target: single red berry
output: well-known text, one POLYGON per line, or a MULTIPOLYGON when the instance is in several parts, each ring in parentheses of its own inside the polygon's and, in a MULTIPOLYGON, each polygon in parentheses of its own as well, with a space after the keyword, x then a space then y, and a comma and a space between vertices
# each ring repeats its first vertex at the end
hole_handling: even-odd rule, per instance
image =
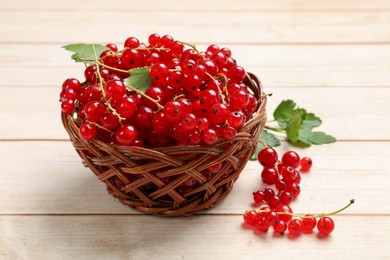
POLYGON ((77 79, 73 78, 69 78, 65 80, 62 85, 62 89, 72 89, 76 91, 77 93, 80 90, 81 86, 81 84, 77 79))
POLYGON ((275 196, 271 198, 268 201, 268 205, 269 205, 271 209, 275 209, 280 203, 280 200, 278 196, 275 196))
POLYGON ((227 117, 227 123, 232 127, 236 129, 238 129, 242 127, 242 126, 245 122, 245 116, 243 112, 239 110, 238 111, 234 111, 230 112, 228 116, 227 117))
POLYGON ((112 130, 116 128, 119 124, 119 118, 114 113, 110 111, 105 111, 107 112, 104 112, 101 118, 100 122, 102 126, 110 130, 112 130))
POLYGON ((264 191, 264 200, 267 202, 276 195, 275 194, 275 193, 273 189, 269 188, 265 188, 264 191))
POLYGON ((305 157, 301 159, 300 164, 300 171, 302 172, 306 172, 310 170, 312 166, 312 159, 308 157, 305 157))
POLYGON ((203 131, 202 138, 203 142, 208 145, 210 145, 214 144, 217 140, 218 136, 215 130, 210 128, 203 131))
POLYGON ((258 217, 258 213, 254 210, 249 210, 247 211, 243 214, 244 222, 249 225, 251 225, 251 226, 255 224, 258 217))
POLYGON ((269 228, 270 225, 269 224, 265 218, 266 217, 259 217, 256 221, 255 225, 255 229, 261 232, 266 232, 269 228))
POLYGON ((280 220, 278 220, 273 224, 273 228, 276 233, 284 233, 286 231, 287 227, 287 225, 285 221, 278 219, 280 220))
POLYGON ((118 51, 118 48, 116 44, 112 43, 108 43, 107 45, 106 43, 106 47, 108 47, 111 51, 116 52, 118 51))
POLYGON ((79 131, 82 138, 86 140, 91 140, 95 138, 97 133, 96 126, 90 123, 83 123, 80 127, 79 131))
POLYGON ((219 46, 215 45, 217 44, 213 44, 209 46, 208 46, 206 50, 207 51, 213 53, 214 53, 220 50, 219 46))
POLYGON ((148 39, 149 44, 152 46, 158 46, 160 42, 161 38, 159 34, 155 33, 153 34, 151 34, 148 39))
POLYGON ((292 202, 293 197, 291 192, 283 191, 282 190, 279 194, 280 203, 288 205, 292 202))
POLYGON ((292 193, 294 199, 298 197, 300 193, 300 186, 294 182, 289 182, 291 183, 287 183, 286 187, 286 191, 291 192, 291 195, 292 193))
POLYGON ((90 101, 84 108, 84 114, 87 119, 92 122, 99 122, 102 116, 105 111, 106 107, 101 102, 95 101, 90 101))
POLYGON ((129 145, 137 139, 138 135, 137 129, 134 126, 130 125, 126 124, 128 125, 123 125, 116 130, 115 134, 116 139, 120 145, 129 145))
POLYGON ((285 191, 287 186, 286 182, 282 179, 278 181, 275 184, 276 189, 280 192, 283 191, 285 191))
POLYGON ((208 118, 199 118, 197 121, 197 128, 202 131, 206 130, 207 128, 208 130, 209 124, 209 123, 207 119, 208 118))
POLYGON ((247 91, 245 91, 242 89, 241 89, 230 94, 231 101, 230 102, 230 106, 234 109, 244 109, 249 103, 249 99, 247 91))
POLYGON ((292 219, 288 224, 288 226, 289 234, 293 236, 299 236, 301 234, 302 230, 302 221, 299 219, 292 219))
POLYGON ((294 168, 290 166, 286 166, 288 167, 283 167, 281 171, 281 174, 285 182, 286 181, 287 183, 292 182, 293 182, 296 177, 296 172, 294 168))
POLYGON ((307 234, 312 232, 316 225, 316 218, 315 218, 310 214, 306 214, 304 218, 302 218, 302 232, 307 234))
POLYGON ((330 234, 334 229, 335 226, 333 220, 329 217, 322 217, 318 220, 317 224, 317 228, 320 234, 325 236, 330 234))
POLYGON ((278 172, 273 168, 271 168, 265 167, 262 172, 261 175, 261 177, 264 183, 270 185, 272 185, 276 183, 279 179, 278 172))
POLYGON ((137 105, 133 98, 126 96, 125 96, 118 100, 118 104, 116 107, 117 112, 119 113, 121 117, 126 118, 128 118, 132 116, 135 112, 137 108, 137 105))
POLYGON ((164 112, 168 121, 173 122, 177 122, 181 120, 185 117, 185 114, 183 110, 183 104, 175 100, 173 100, 168 102, 167 102, 164 107, 164 112))
POLYGON ((259 203, 259 204, 264 202, 264 193, 261 191, 257 191, 253 193, 253 198, 255 202, 255 203, 259 203))
POLYGON ((152 84, 155 85, 160 85, 164 84, 167 80, 167 78, 169 75, 169 71, 167 67, 164 63, 157 63, 153 65, 150 70, 150 75, 152 80, 152 84))
POLYGON ((268 212, 265 215, 265 219, 269 225, 273 225, 278 219, 278 214, 274 211, 272 210, 268 212))
POLYGON ((285 153, 284 154, 282 157, 282 163, 287 166, 291 166, 296 169, 297 168, 299 167, 300 163, 300 158, 298 154, 296 152, 292 151, 289 151, 285 153))
POLYGON ((222 131, 222 136, 227 139, 229 140, 233 139, 236 135, 237 134, 237 130, 234 128, 228 125, 224 125, 226 126, 223 126, 222 131))
POLYGON ((129 37, 129 39, 128 37, 124 43, 124 47, 127 48, 136 48, 140 46, 140 44, 139 40, 135 37, 129 37))
POLYGON ((221 161, 220 163, 217 163, 208 167, 207 170, 211 173, 216 173, 220 171, 223 165, 221 161))
POLYGON ((152 128, 153 124, 153 116, 154 118, 153 110, 150 108, 146 106, 141 106, 143 107, 137 108, 137 111, 135 112, 134 121, 135 126, 140 129, 144 130, 152 128))
POLYGON ((211 119, 213 123, 217 124, 221 124, 226 121, 228 114, 228 109, 226 105, 222 103, 216 103, 212 106, 211 111, 211 113, 209 119, 211 119))
POLYGON ((70 99, 66 100, 62 102, 61 103, 61 109, 65 114, 69 115, 73 112, 75 108, 75 104, 74 100, 70 99))
POLYGON ((258 161, 262 166, 269 167, 274 167, 278 159, 278 157, 277 153, 273 148, 267 147, 263 149, 258 153, 258 161))
POLYGON ((238 83, 242 82, 245 78, 246 74, 245 70, 243 68, 239 66, 234 66, 236 67, 231 68, 229 72, 230 77, 231 81, 231 83, 238 83))

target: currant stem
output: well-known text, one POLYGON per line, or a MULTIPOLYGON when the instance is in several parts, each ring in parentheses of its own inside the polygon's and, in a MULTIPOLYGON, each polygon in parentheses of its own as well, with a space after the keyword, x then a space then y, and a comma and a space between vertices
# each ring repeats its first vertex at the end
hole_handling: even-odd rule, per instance
POLYGON ((112 134, 114 134, 114 132, 102 126, 95 122, 92 122, 88 120, 85 121, 88 122, 90 124, 92 124, 99 128, 100 128, 112 134))
POLYGON ((190 47, 196 51, 199 56, 203 57, 204 60, 205 58, 203 54, 202 56, 202 54, 197 48, 194 44, 189 43, 181 41, 176 41, 184 45, 186 45, 190 47))
POLYGON ((266 143, 259 139, 258 138, 258 143, 262 144, 264 147, 265 148, 269 147, 268 146, 266 143))
POLYGON ((125 118, 121 117, 117 111, 113 108, 108 100, 107 100, 105 91, 103 85, 103 81, 104 81, 100 73, 99 63, 97 57, 95 46, 92 43, 92 46, 94 53, 96 65, 96 72, 99 78, 99 82, 98 84, 100 89, 102 93, 103 99, 104 99, 107 106, 118 118, 121 121, 125 120, 125 118))
POLYGON ((343 211, 352 205, 355 201, 354 199, 351 199, 349 203, 350 204, 348 204, 342 208, 336 211, 328 213, 323 213, 311 216, 297 215, 291 213, 286 211, 282 212, 277 212, 277 214, 285 215, 289 215, 293 217, 298 217, 302 219, 307 218, 319 218, 327 216, 335 215, 343 211))
POLYGON ((129 85, 127 85, 125 86, 129 88, 133 91, 134 91, 147 99, 154 103, 158 107, 158 111, 162 110, 163 108, 164 110, 164 106, 162 106, 159 102, 159 100, 156 100, 145 94, 141 91, 140 91, 137 89, 129 85))

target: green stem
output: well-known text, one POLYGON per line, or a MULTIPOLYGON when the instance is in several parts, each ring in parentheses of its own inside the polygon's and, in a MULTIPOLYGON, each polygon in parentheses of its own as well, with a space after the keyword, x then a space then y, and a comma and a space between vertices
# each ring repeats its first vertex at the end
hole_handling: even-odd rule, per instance
POLYGON ((265 127, 266 129, 278 132, 284 133, 286 131, 282 128, 278 128, 272 127, 266 125, 265 127))
POLYGON ((92 46, 94 53, 96 65, 96 72, 99 78, 99 82, 98 84, 100 89, 102 93, 103 98, 108 107, 118 118, 121 121, 125 120, 125 118, 121 117, 117 111, 113 108, 108 100, 107 100, 105 91, 103 85, 103 81, 104 81, 100 73, 99 63, 98 60, 95 47, 93 44, 92 46))
MULTIPOLYGON (((327 213, 323 213, 315 215, 309 216, 292 214, 292 213, 286 211, 282 212, 277 212, 277 214, 282 215, 288 215, 294 217, 298 217, 302 219, 307 218, 320 218, 322 217, 335 215, 343 211, 352 205, 355 201, 354 199, 351 199, 349 203, 350 204, 348 204, 342 208, 333 212, 327 213)), ((260 212, 266 212, 269 210, 264 210, 262 211, 257 211, 260 212)))

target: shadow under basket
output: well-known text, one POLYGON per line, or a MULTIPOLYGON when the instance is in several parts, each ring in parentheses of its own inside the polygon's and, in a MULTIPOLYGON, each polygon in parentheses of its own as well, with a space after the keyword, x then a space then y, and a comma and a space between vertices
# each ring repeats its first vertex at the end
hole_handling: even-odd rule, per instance
POLYGON ((234 183, 237 179, 257 147, 257 141, 266 121, 266 95, 263 95, 261 83, 255 75, 248 73, 244 83, 252 90, 257 101, 256 111, 238 132, 235 138, 231 140, 221 138, 212 146, 174 146, 154 148, 150 149, 130 146, 110 145, 96 138, 90 141, 86 141, 80 137, 79 128, 72 116, 62 113, 62 121, 65 128, 75 149, 82 159, 85 166, 89 167, 99 180, 105 183, 108 193, 125 205, 145 213, 163 216, 187 216, 212 207, 219 201, 226 197, 232 189, 234 183), (222 162, 222 167, 217 173, 210 173, 207 169, 211 166, 222 162), (192 181, 193 185, 189 186, 186 182, 192 181))

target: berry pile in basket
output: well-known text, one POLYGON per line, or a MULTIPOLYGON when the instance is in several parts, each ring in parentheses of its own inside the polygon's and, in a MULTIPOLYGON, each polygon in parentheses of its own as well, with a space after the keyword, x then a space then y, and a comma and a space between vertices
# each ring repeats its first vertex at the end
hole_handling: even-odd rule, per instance
POLYGON ((253 199, 256 205, 266 204, 258 210, 254 209, 246 211, 243 216, 245 224, 249 225, 259 232, 266 232, 271 226, 276 234, 284 233, 287 229, 289 236, 296 237, 303 233, 308 234, 313 232, 316 226, 320 236, 325 236, 330 234, 334 228, 334 221, 328 216, 334 215, 342 211, 355 202, 352 199, 349 204, 343 208, 334 212, 316 215, 308 214, 302 216, 294 215, 290 205, 291 202, 299 196, 300 192, 301 172, 308 172, 312 166, 312 160, 308 157, 301 158, 295 151, 289 151, 284 154, 279 162, 277 153, 273 148, 267 147, 258 152, 258 162, 264 167, 261 176, 263 183, 272 187, 260 190, 253 193, 253 199))
POLYGON ((78 120, 81 137, 86 140, 98 138, 110 144, 145 147, 149 148, 173 145, 212 145, 220 138, 233 139, 245 122, 250 119, 258 104, 253 93, 244 82, 247 74, 242 67, 237 65, 229 49, 211 45, 202 53, 194 45, 176 40, 167 35, 161 37, 157 34, 151 34, 148 39, 148 43, 141 43, 136 37, 129 37, 124 43, 123 49, 118 50, 118 46, 112 43, 105 45, 69 45, 64 47, 75 53, 72 58, 90 65, 84 70, 85 78, 83 83, 73 78, 68 79, 63 83, 60 98, 62 111, 78 120), (84 54, 90 52, 89 56, 84 54))

